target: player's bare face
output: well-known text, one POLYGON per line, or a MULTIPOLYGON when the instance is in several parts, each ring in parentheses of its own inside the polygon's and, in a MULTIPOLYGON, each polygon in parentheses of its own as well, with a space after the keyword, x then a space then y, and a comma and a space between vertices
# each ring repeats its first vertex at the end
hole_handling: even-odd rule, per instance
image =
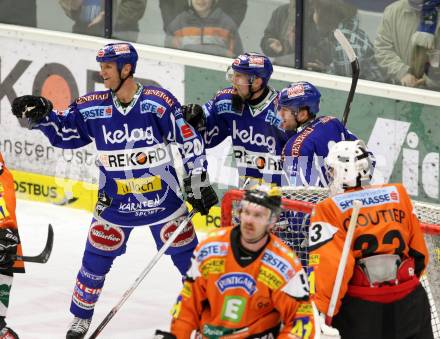
POLYGON ((245 244, 248 243, 252 244, 259 240, 263 238, 267 231, 268 223, 269 225, 270 219, 271 211, 267 208, 260 205, 254 203, 244 202, 241 210, 240 217, 240 228, 242 240, 245 244))
POLYGON ((117 68, 116 62, 101 62, 100 65, 100 70, 101 68, 100 74, 104 81, 104 86, 109 89, 114 89, 118 86, 120 81, 120 77, 119 72, 117 68))
POLYGON ((295 118, 294 113, 290 108, 285 107, 281 107, 278 111, 279 116, 282 120, 282 128, 287 131, 291 131, 296 130, 297 126, 298 128, 297 122, 295 118))
POLYGON ((250 80, 249 75, 246 74, 233 71, 230 67, 227 72, 227 79, 231 82, 232 86, 236 91, 239 96, 244 100, 248 98, 249 94, 249 88, 250 80))

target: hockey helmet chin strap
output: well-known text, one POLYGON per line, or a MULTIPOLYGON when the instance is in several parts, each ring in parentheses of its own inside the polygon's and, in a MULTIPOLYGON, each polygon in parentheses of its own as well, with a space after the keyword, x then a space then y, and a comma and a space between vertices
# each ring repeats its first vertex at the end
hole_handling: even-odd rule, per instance
POLYGON ((254 91, 252 89, 252 85, 256 78, 255 74, 254 76, 253 74, 249 79, 248 88, 249 95, 244 99, 247 100, 251 99, 253 95, 259 91, 264 89, 266 87, 260 86, 261 87, 254 91))
POLYGON ((133 76, 133 74, 131 71, 130 73, 127 77, 123 78, 122 77, 122 67, 121 70, 119 72, 119 76, 120 80, 119 84, 115 90, 112 90, 115 94, 120 90, 126 80, 131 76, 133 76))

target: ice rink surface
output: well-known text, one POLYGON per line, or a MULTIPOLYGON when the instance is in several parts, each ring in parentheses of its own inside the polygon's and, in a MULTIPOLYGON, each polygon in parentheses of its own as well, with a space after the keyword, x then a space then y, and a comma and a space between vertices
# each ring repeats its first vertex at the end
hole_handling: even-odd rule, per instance
MULTIPOLYGON (((64 338, 73 316, 69 312, 71 296, 77 273, 79 269, 92 214, 81 210, 22 200, 17 200, 17 216, 24 255, 32 256, 38 254, 44 247, 47 235, 47 224, 52 223, 54 230, 54 244, 52 254, 47 264, 26 263, 26 274, 15 274, 11 294, 10 305, 7 317, 8 326, 14 329, 21 339, 41 339, 64 338)), ((155 328, 168 329, 170 318, 169 312, 181 287, 181 279, 168 256, 163 256, 102 332, 99 338, 152 338, 155 328)), ((148 229, 140 228, 133 231, 128 242, 126 254, 116 259, 110 272, 107 276, 103 291, 95 309, 95 314, 88 335, 94 330, 107 314, 119 301, 123 294, 134 282, 156 252, 154 241, 148 229)))

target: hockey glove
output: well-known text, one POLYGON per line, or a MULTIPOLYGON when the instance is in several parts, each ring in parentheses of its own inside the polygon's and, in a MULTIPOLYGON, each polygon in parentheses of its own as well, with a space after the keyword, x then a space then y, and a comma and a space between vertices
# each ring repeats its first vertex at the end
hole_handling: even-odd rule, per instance
POLYGON ((28 118, 33 126, 38 123, 52 111, 53 107, 52 103, 47 99, 40 96, 26 95, 19 97, 15 98, 12 104, 12 111, 14 115, 18 118, 28 118))
POLYGON ((160 330, 156 330, 155 334, 154 339, 177 339, 176 336, 169 332, 162 331, 160 330))
POLYGON ((11 268, 14 264, 14 259, 13 261, 12 255, 17 255, 17 248, 19 241, 18 235, 17 231, 9 228, 0 228, 0 269, 7 269, 11 268))
POLYGON ((332 327, 325 324, 325 316, 324 314, 319 312, 319 316, 317 320, 318 320, 320 329, 320 338, 323 339, 341 339, 339 332, 337 329, 332 327))
POLYGON ((187 104, 189 105, 185 105, 181 106, 181 110, 185 120, 187 122, 197 131, 200 133, 204 131, 206 128, 206 123, 204 114, 203 109, 200 105, 196 104, 187 104))
POLYGON ((207 172, 205 171, 201 173, 194 173, 188 177, 183 179, 185 192, 187 195, 187 200, 193 207, 195 209, 203 215, 207 215, 211 207, 218 203, 218 198, 214 190, 210 184, 207 172))

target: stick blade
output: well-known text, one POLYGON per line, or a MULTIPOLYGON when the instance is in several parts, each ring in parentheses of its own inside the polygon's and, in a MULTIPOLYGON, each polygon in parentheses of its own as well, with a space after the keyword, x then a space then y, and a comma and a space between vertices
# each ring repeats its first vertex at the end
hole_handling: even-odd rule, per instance
POLYGON ((342 32, 338 29, 334 30, 334 35, 336 39, 339 43, 343 49, 348 58, 351 64, 353 62, 357 59, 356 53, 342 32))
POLYGON ((22 260, 26 262, 42 263, 46 263, 48 261, 52 251, 54 236, 53 228, 51 224, 49 224, 48 227, 48 234, 46 244, 43 250, 39 255, 35 256, 22 256, 22 260))

